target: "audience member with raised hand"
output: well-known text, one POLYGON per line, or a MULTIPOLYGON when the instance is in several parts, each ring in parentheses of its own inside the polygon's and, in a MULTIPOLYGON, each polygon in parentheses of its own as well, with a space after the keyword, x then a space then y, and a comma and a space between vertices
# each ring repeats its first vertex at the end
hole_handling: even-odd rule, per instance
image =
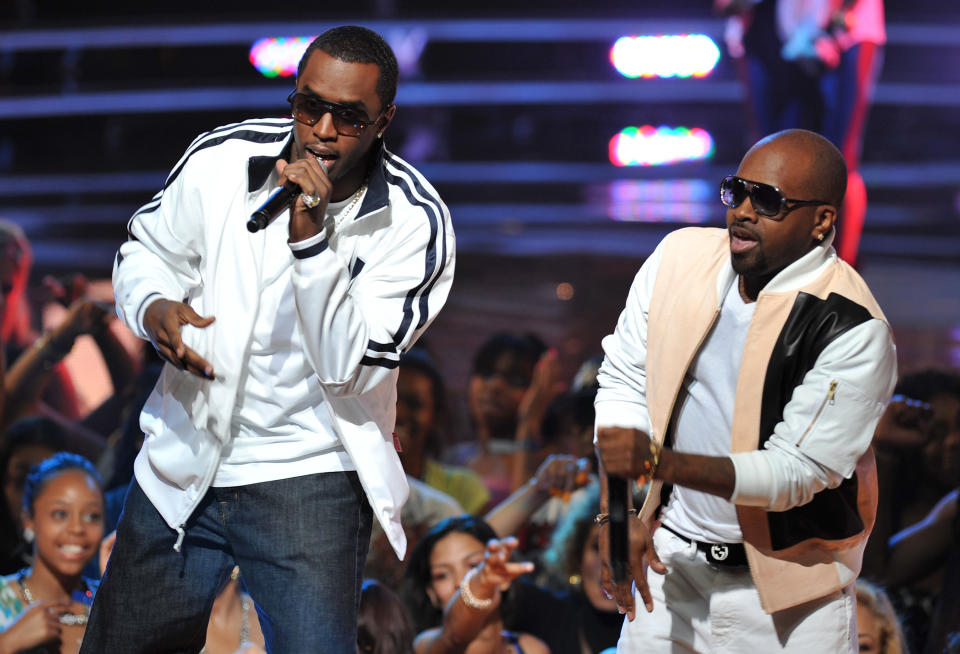
POLYGON ((0 653, 73 653, 78 651, 84 632, 96 582, 82 576, 83 568, 98 554, 103 533, 103 495, 98 474, 91 463, 78 455, 58 453, 34 467, 27 479, 23 500, 23 520, 28 538, 33 541, 34 562, 32 567, 3 578, 0 584, 0 653))
POLYGON ((465 516, 443 521, 423 537, 411 554, 405 575, 404 595, 418 629, 429 627, 416 638, 415 647, 416 654, 437 654, 449 652, 512 654, 545 654, 550 650, 538 639, 528 634, 516 634, 504 630, 504 613, 509 602, 509 588, 516 578, 533 570, 533 564, 509 561, 518 543, 512 538, 498 540, 492 528, 479 519, 465 516))
POLYGON ((20 228, 12 223, 0 220, 0 285, 4 300, 0 328, 6 357, 7 371, 4 382, 7 408, 0 419, 0 427, 5 427, 21 417, 35 413, 51 413, 67 420, 82 418, 82 409, 75 390, 76 384, 61 361, 71 352, 77 336, 90 333, 103 354, 116 392, 121 395, 128 389, 136 371, 136 363, 108 328, 114 315, 87 295, 86 279, 74 275, 66 284, 48 283, 46 288, 51 300, 62 302, 68 309, 61 323, 38 338, 32 326, 33 316, 27 297, 27 287, 32 260, 28 241, 20 228))
POLYGON ((552 454, 541 463, 534 475, 508 497, 488 512, 484 518, 501 537, 519 533, 529 522, 532 516, 548 502, 554 500, 567 504, 572 494, 589 482, 590 461, 586 458, 578 458, 565 454, 552 454))
MULTIPOLYGON (((878 537, 884 540, 895 532, 918 521, 948 492, 960 484, 960 372, 930 369, 904 376, 898 383, 896 392, 876 429, 873 442, 877 454, 879 478, 887 490, 880 493, 877 523, 868 546, 868 556, 878 537), (881 529, 889 529, 885 535, 881 529)), ((865 573, 875 571, 865 565, 865 573)))
POLYGON ((896 393, 876 429, 873 442, 876 455, 879 486, 877 518, 865 551, 863 577, 886 583, 913 649, 919 649, 930 630, 933 608, 942 587, 947 534, 922 527, 929 524, 947 524, 941 504, 960 484, 960 375, 954 370, 929 369, 903 376, 897 385, 896 393), (917 548, 925 550, 929 555, 920 555, 917 548))
MULTIPOLYGON (((87 428, 99 434, 107 436, 120 426, 126 405, 132 398, 141 364, 139 357, 132 354, 118 337, 113 327, 117 324, 115 311, 112 302, 94 299, 89 282, 83 274, 72 274, 59 278, 48 276, 43 279, 43 284, 51 301, 58 303, 67 309, 66 320, 71 322, 74 312, 83 317, 82 331, 77 335, 88 334, 98 349, 109 377, 112 390, 110 396, 98 406, 94 407, 82 418, 81 423, 87 428)), ((76 379, 74 385, 80 384, 83 380, 76 379)))
POLYGON ((517 426, 513 438, 518 445, 518 449, 513 459, 513 488, 517 488, 530 477, 543 458, 540 454, 543 422, 550 404, 566 387, 559 381, 560 367, 557 349, 551 348, 542 353, 534 368, 531 382, 520 403, 517 414, 517 426))
MULTIPOLYGON (((526 519, 522 531, 511 531, 519 537, 525 551, 545 548, 558 521, 570 508, 572 500, 582 493, 579 489, 587 483, 596 467, 592 441, 593 435, 595 389, 591 387, 563 393, 555 397, 548 406, 544 415, 541 428, 540 447, 529 452, 529 462, 538 462, 538 469, 534 476, 542 485, 544 481, 541 471, 545 462, 558 456, 564 457, 568 462, 576 459, 576 466, 563 472, 566 476, 559 485, 550 487, 550 498, 535 508, 526 519)), ((529 487, 529 482, 511 497, 529 487)))
POLYGON ((960 488, 956 488, 944 496, 922 520, 905 528, 893 536, 889 542, 889 555, 885 572, 879 580, 889 588, 903 591, 893 596, 910 611, 907 634, 913 650, 940 654, 946 646, 949 632, 960 627, 960 598, 956 591, 960 576, 960 488), (928 619, 927 612, 920 613, 910 601, 917 599, 906 588, 913 580, 927 578, 933 572, 939 572, 935 600, 928 619))
MULTIPOLYGON (((28 299, 28 286, 32 264, 32 252, 29 242, 20 226, 10 221, 0 219, 0 289, 3 301, 0 317, 0 338, 3 342, 5 359, 8 371, 22 355, 36 350, 38 335, 33 325, 34 317, 28 299)), ((47 362, 43 369, 43 375, 46 379, 46 400, 59 413, 69 418, 77 417, 79 411, 65 367, 58 365, 59 359, 46 358, 47 362)), ((10 424, 21 411, 15 408, 11 411, 5 411, 1 427, 10 424)), ((5 380, 5 388, 11 389, 9 374, 5 380)))
POLYGON ((543 411, 555 393, 556 355, 534 334, 518 335, 498 332, 483 344, 474 358, 468 391, 469 412, 476 439, 457 448, 452 453, 454 461, 467 465, 482 476, 496 503, 502 500, 529 476, 526 451, 536 447, 543 411))

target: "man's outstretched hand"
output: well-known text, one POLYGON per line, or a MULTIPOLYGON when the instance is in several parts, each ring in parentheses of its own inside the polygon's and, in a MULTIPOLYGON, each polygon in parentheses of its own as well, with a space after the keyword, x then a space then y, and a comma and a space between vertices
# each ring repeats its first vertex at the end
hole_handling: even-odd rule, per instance
POLYGON ((181 326, 188 324, 202 328, 214 323, 215 317, 203 317, 196 313, 193 308, 184 303, 161 299, 150 303, 144 315, 144 328, 159 355, 180 370, 185 370, 197 376, 207 379, 213 379, 214 373, 212 365, 192 349, 184 345, 181 336, 181 326))

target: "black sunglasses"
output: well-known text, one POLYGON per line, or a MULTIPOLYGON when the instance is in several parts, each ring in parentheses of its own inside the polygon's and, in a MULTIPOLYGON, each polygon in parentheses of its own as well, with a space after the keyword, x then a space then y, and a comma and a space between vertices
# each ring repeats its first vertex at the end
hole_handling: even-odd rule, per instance
POLYGON ((748 196, 755 212, 766 217, 773 218, 779 216, 778 220, 782 220, 790 211, 803 206, 831 204, 823 200, 803 200, 786 198, 778 187, 744 179, 733 175, 723 178, 720 187, 720 198, 722 203, 729 208, 735 208, 741 205, 748 196), (788 208, 787 203, 793 204, 788 208))
POLYGON ((365 128, 377 122, 389 107, 385 107, 373 120, 367 119, 366 115, 355 108, 323 100, 317 96, 293 91, 286 100, 291 104, 291 113, 295 120, 306 125, 313 126, 327 113, 331 114, 333 125, 337 133, 344 136, 359 136, 365 128))

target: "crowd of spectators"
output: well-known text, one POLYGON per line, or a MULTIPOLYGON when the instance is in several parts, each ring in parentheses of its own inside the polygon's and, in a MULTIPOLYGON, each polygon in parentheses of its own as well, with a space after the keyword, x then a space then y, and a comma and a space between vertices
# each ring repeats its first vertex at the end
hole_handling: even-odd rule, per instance
MULTIPOLYGON (((585 361, 574 378, 561 379, 558 353, 532 333, 496 333, 477 350, 465 396, 468 419, 456 421, 441 366, 426 346, 404 354, 398 369, 396 437, 411 491, 402 519, 409 543, 406 560, 398 561, 381 533, 373 532, 361 602, 357 652, 444 652, 478 641, 491 651, 594 653, 616 646, 623 618, 601 587, 598 536, 599 490, 592 444, 597 358, 585 361), (454 433, 453 424, 470 424, 469 433, 454 433), (477 599, 470 590, 480 589, 494 601, 477 599)), ((161 365, 150 348, 125 346, 111 309, 88 296, 83 278, 43 283, 39 302, 62 305, 61 320, 56 325, 40 325, 41 307, 29 304, 29 244, 16 226, 3 222, 2 319, 5 360, 0 409, 0 479, 5 494, 0 509, 0 643, 9 651, 75 651, 111 538, 142 438, 137 417, 161 365), (85 382, 63 364, 81 338, 96 346, 113 386, 102 405, 80 410, 75 391, 85 382)), ((960 556, 960 521, 956 507, 960 482, 960 372, 930 369, 904 376, 874 437, 881 494, 877 518, 859 584, 861 652, 947 652, 960 620, 960 556)), ((244 589, 242 571, 236 569, 212 608, 205 652, 263 652, 263 642, 254 602, 244 589)))

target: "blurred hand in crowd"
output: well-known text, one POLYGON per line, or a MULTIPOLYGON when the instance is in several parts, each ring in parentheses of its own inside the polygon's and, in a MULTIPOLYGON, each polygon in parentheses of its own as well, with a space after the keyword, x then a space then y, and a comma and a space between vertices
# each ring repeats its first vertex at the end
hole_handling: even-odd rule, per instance
POLYGON ((900 395, 894 395, 891 399, 875 430, 874 443, 881 446, 902 447, 921 447, 926 443, 929 437, 929 429, 933 414, 931 404, 900 395))

